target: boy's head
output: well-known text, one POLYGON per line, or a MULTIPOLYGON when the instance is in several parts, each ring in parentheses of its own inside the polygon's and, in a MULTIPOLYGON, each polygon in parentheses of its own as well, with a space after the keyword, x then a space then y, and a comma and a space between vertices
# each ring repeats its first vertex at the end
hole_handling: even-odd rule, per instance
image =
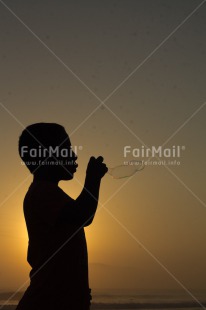
POLYGON ((19 153, 21 158, 24 162, 32 174, 41 176, 43 178, 44 176, 48 178, 62 180, 68 180, 73 178, 73 174, 76 170, 77 164, 74 162, 77 158, 76 154, 72 151, 70 139, 63 126, 55 123, 35 123, 25 128, 22 133, 19 139, 19 153))

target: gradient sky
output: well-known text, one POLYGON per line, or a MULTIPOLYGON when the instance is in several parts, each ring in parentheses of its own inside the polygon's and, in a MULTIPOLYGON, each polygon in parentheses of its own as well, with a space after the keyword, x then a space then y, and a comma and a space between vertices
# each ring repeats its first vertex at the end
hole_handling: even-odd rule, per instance
POLYGON ((24 126, 40 121, 60 123, 65 126, 73 145, 82 146, 83 150, 79 151, 78 170, 73 181, 60 183, 60 187, 74 198, 80 193, 88 160, 91 155, 103 155, 109 167, 124 163, 123 148, 126 144, 138 148, 145 144, 150 147, 161 145, 179 129, 165 146, 170 147, 177 145, 185 146, 179 166, 170 167, 170 171, 163 166, 150 166, 130 179, 114 180, 107 175, 102 182, 100 200, 102 204, 110 199, 105 205, 108 211, 100 206, 93 224, 86 229, 88 243, 90 268, 90 280, 92 288, 151 289, 183 289, 176 279, 189 290, 204 289, 206 285, 206 244, 205 240, 206 230, 205 178, 206 170, 205 117, 206 107, 202 105, 206 100, 205 78, 206 70, 206 3, 191 14, 202 1, 196 0, 92 0, 86 1, 8 0, 0 3, 0 31, 1 35, 0 66, 1 82, 0 86, 1 156, 0 227, 0 290, 17 289, 27 280, 30 268, 26 261, 27 236, 22 209, 22 201, 32 179, 26 168, 21 165, 17 150, 18 138, 24 126), (104 99, 108 108, 102 106, 86 119, 104 99), (118 193, 111 199, 109 198, 119 189, 118 193))

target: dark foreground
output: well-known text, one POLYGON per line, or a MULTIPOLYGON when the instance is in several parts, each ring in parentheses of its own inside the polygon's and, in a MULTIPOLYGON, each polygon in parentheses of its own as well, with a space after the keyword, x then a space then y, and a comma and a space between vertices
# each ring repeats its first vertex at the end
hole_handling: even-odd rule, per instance
MULTIPOLYGON (((199 308, 199 309, 204 307, 205 310, 206 302, 201 303, 199 304, 192 302, 183 302, 181 303, 160 303, 156 304, 152 303, 146 303, 140 304, 142 303, 126 304, 108 304, 98 303, 94 304, 91 306, 91 310, 100 310, 98 309, 105 310, 118 310, 122 309, 127 310, 134 309, 138 310, 142 309, 151 310, 149 309, 156 310, 166 310, 171 309, 175 310, 186 309, 194 310, 199 308)), ((2 308, 0 304, 0 309, 3 310, 15 310, 17 306, 3 306, 2 308)), ((50 309, 46 309, 44 310, 48 310, 50 309)))

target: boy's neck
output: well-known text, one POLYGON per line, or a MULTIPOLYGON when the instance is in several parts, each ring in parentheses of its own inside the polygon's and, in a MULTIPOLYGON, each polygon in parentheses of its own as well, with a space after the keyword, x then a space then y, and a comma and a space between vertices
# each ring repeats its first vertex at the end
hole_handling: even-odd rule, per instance
POLYGON ((60 180, 56 178, 52 178, 51 176, 47 176, 43 175, 45 176, 38 175, 34 175, 33 182, 43 181, 44 182, 52 183, 58 185, 58 183, 60 180))

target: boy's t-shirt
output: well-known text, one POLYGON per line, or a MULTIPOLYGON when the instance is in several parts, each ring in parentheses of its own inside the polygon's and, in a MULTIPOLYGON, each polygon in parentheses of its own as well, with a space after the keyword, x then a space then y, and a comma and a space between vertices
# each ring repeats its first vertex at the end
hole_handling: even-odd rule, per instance
POLYGON ((88 299, 89 292, 88 275, 88 260, 86 240, 83 227, 79 224, 78 219, 74 210, 76 202, 54 183, 40 181, 32 183, 24 199, 24 213, 29 237, 28 254, 28 261, 32 268, 30 275, 31 283, 27 294, 36 299, 45 298, 54 294, 56 299, 70 296, 74 299, 88 299))

